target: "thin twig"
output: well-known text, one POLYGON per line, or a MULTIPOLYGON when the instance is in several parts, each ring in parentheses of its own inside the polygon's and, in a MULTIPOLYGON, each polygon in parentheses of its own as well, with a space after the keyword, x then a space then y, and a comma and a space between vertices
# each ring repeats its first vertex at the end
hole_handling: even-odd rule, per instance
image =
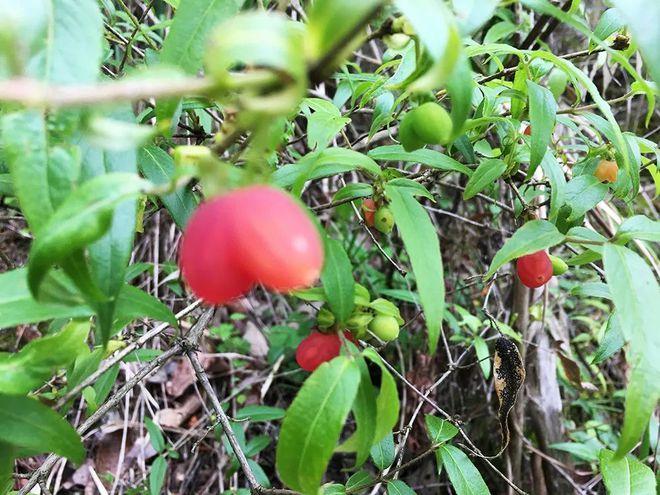
MULTIPOLYGON (((143 367, 82 424, 77 429, 78 434, 82 435, 87 431, 111 409, 117 405, 138 383, 162 367, 172 358, 183 353, 187 349, 195 346, 212 315, 214 310, 210 309, 203 314, 193 326, 185 339, 176 344, 143 367)), ((35 471, 27 482, 18 493, 18 495, 27 495, 34 486, 46 477, 60 457, 54 454, 50 454, 41 466, 35 471)))

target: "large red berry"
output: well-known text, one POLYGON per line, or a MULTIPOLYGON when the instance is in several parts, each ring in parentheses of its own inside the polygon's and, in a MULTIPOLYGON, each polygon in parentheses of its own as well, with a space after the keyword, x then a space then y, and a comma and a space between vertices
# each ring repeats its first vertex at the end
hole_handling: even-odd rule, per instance
POLYGON ((276 291, 286 292, 313 284, 319 278, 323 265, 324 256, 322 240, 315 225, 299 204, 288 193, 270 186, 258 185, 235 191, 232 195, 239 212, 235 218, 236 255, 244 271, 252 275, 253 279, 276 291))
MULTIPOLYGON (((323 363, 332 360, 340 354, 341 344, 341 339, 337 333, 330 333, 326 334, 314 331, 311 334, 301 341, 296 350, 296 360, 300 367, 310 372, 314 370, 323 363)), ((345 338, 355 341, 349 332, 344 332, 345 338)))
POLYGON ((248 292, 252 285, 259 282, 274 290, 286 291, 310 285, 319 277, 323 262, 323 251, 322 242, 315 225, 296 201, 286 193, 273 187, 259 185, 236 190, 208 201, 200 206, 191 218, 184 234, 181 248, 180 265, 183 277, 195 294, 206 302, 213 304, 223 304, 248 292))
POLYGON ((553 270, 552 263, 548 255, 545 251, 538 251, 538 252, 520 257, 517 261, 517 273, 520 280, 524 285, 530 288, 535 288, 540 287, 546 283, 553 275, 553 270))
POLYGON ((368 227, 374 227, 374 221, 375 213, 378 208, 376 203, 372 198, 368 198, 363 200, 362 206, 362 210, 365 223, 368 227))
POLYGON ((254 281, 251 275, 243 272, 242 268, 235 258, 235 239, 232 218, 237 213, 230 195, 213 199, 200 205, 191 217, 186 228, 182 242, 179 262, 183 278, 198 297, 210 304, 224 304, 248 292, 254 281))

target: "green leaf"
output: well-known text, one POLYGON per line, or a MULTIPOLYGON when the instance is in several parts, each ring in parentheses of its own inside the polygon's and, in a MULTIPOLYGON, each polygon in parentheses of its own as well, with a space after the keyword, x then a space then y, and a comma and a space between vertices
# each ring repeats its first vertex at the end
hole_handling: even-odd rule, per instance
POLYGON ((625 341, 617 315, 613 312, 607 320, 605 332, 597 350, 592 360, 592 364, 600 364, 620 350, 625 343, 625 341))
POLYGON ((394 4, 406 17, 412 25, 419 39, 434 62, 430 68, 412 86, 412 91, 424 91, 443 85, 454 69, 456 62, 461 57, 462 45, 458 29, 454 21, 454 17, 444 3, 433 0, 395 0, 394 4))
POLYGON ((660 23, 660 4, 657 2, 649 2, 645 0, 613 0, 613 4, 618 10, 621 16, 628 26, 641 52, 651 77, 658 83, 660 83, 660 33, 657 28, 660 23))
POLYGON ((451 445, 442 445, 439 450, 440 456, 444 465, 452 485, 457 495, 482 495, 491 494, 479 472, 467 456, 459 449, 451 445))
POLYGON ((547 89, 527 79, 527 86, 529 98, 529 113, 531 126, 530 149, 530 166, 527 174, 527 178, 531 177, 545 155, 549 144, 550 144, 556 120, 557 104, 553 94, 547 89))
POLYGON ((350 316, 354 307, 353 297, 355 282, 354 282, 352 265, 341 243, 327 236, 325 238, 325 260, 321 278, 328 303, 338 322, 345 322, 350 316))
POLYGON ((139 318, 146 317, 150 318, 154 320, 168 323, 175 327, 178 326, 176 318, 171 309, 169 308, 158 299, 137 287, 125 284, 119 293, 117 300, 113 330, 116 332, 132 321, 139 318))
POLYGON ((217 91, 214 97, 223 104, 235 105, 245 109, 250 117, 254 118, 261 114, 272 115, 288 114, 297 107, 307 88, 307 71, 303 47, 304 27, 301 23, 293 21, 281 14, 264 10, 251 10, 239 13, 218 24, 211 35, 205 51, 205 59, 206 74, 211 77, 217 85, 217 91), (239 73, 249 77, 246 81, 235 72, 238 68, 245 69, 239 73), (250 71, 246 68, 258 68, 258 71, 250 71), (257 78, 252 78, 250 74, 255 74, 257 78))
POLYGON ((159 495, 161 492, 164 484, 167 467, 167 460, 163 455, 159 455, 151 465, 149 473, 149 489, 150 495, 159 495))
POLYGON ((400 161, 408 163, 419 163, 435 169, 446 171, 456 171, 464 174, 468 176, 472 175, 472 170, 466 166, 446 155, 437 151, 428 149, 421 149, 410 152, 406 152, 401 145, 390 145, 374 148, 368 152, 368 156, 377 161, 400 161))
POLYGON ((374 478, 370 473, 364 470, 360 470, 355 473, 347 480, 346 485, 346 489, 351 491, 353 493, 359 492, 363 490, 371 485, 374 478))
POLYGON ((307 119, 307 141, 310 149, 326 149, 332 140, 352 119, 342 117, 340 110, 331 102, 317 98, 306 98, 302 104, 302 111, 307 119))
POLYGON ((565 203, 566 180, 562 169, 555 156, 549 150, 541 162, 541 167, 545 175, 550 180, 550 197, 551 201, 548 219, 555 222, 560 209, 565 203))
POLYGON ((462 34, 468 35, 472 33, 489 21, 498 5, 498 0, 452 0, 453 9, 456 14, 457 20, 462 34))
POLYGON ((374 100, 374 111, 372 117, 372 121, 369 132, 368 138, 371 140, 376 132, 386 124, 392 121, 393 117, 392 115, 395 102, 394 95, 388 91, 383 93, 374 100))
POLYGON ((327 363, 323 364, 306 380, 287 412, 281 427, 276 454, 276 466, 282 481, 291 488, 305 494, 316 495, 324 473, 356 395, 360 379, 359 367, 355 361, 342 355, 327 363))
POLYGON ((271 421, 281 419, 285 416, 285 410, 281 408, 268 406, 256 405, 249 405, 239 409, 233 417, 238 420, 246 420, 248 419, 253 422, 271 421))
POLYGON ((0 274, 0 328, 6 328, 21 324, 27 324, 59 318, 77 318, 88 317, 93 314, 93 310, 85 304, 82 298, 75 288, 64 274, 58 271, 51 271, 42 282, 41 291, 45 301, 36 301, 29 290, 27 283, 27 268, 21 268, 0 274), (48 296, 56 299, 51 301, 48 296))
POLYGON ((602 474, 604 483, 607 489, 607 493, 611 495, 656 495, 656 480, 653 471, 647 466, 632 457, 624 457, 620 459, 615 459, 615 453, 604 448, 600 453, 599 457, 600 463, 600 470, 602 474))
POLYGON ((660 222, 652 220, 645 216, 641 215, 636 215, 624 220, 618 229, 615 239, 618 243, 626 243, 632 239, 638 239, 656 242, 660 242, 660 222))
MULTIPOLYGON (((349 52, 355 43, 345 43, 346 37, 355 38, 361 33, 357 30, 361 24, 366 25, 366 21, 375 14, 382 0, 364 0, 356 3, 350 0, 316 0, 310 10, 307 25, 308 32, 305 46, 309 58, 313 60, 323 60, 327 63, 324 57, 346 44, 339 54, 335 54, 335 58, 340 59, 349 52)), ((362 31, 366 30, 363 26, 362 31)))
POLYGON ((600 182, 595 176, 587 175, 581 175, 569 181, 565 189, 565 203, 573 209, 566 221, 570 222, 580 218, 605 198, 608 190, 607 184, 600 182))
POLYGON ((0 437, 0 441, 38 453, 51 452, 66 457, 79 465, 84 460, 85 450, 80 438, 73 428, 54 411, 42 404, 38 400, 25 397, 0 394, 0 437))
MULTIPOLYGON (((175 179, 175 166, 172 158, 167 152, 156 146, 146 146, 139 151, 138 160, 138 164, 141 172, 145 178, 158 185, 169 183, 175 179)), ((184 228, 188 220, 197 206, 197 202, 191 189, 187 187, 182 187, 172 193, 160 196, 160 199, 168 211, 179 228, 184 228)))
POLYGON ((379 442, 373 445, 370 451, 371 458, 374 464, 379 470, 383 470, 392 465, 395 459, 396 451, 393 436, 392 434, 388 434, 379 442))
POLYGON ((163 452, 166 446, 165 439, 163 435, 159 426, 154 423, 152 419, 148 418, 145 418, 145 425, 149 434, 149 439, 151 444, 157 453, 163 452))
POLYGON ((354 434, 340 446, 336 450, 336 452, 356 452, 355 464, 355 468, 361 467, 367 459, 371 448, 374 442, 374 434, 376 426, 377 411, 376 410, 376 391, 371 381, 369 372, 365 360, 360 358, 358 361, 361 375, 359 388, 352 409, 356 426, 356 430, 354 434))
MULTIPOLYGON (((96 306, 101 334, 108 334, 113 320, 117 295, 124 284, 125 271, 131 255, 136 224, 137 200, 131 197, 119 203, 115 208, 110 228, 101 238, 89 245, 88 250, 90 272, 95 283, 108 298, 109 300, 96 306)), ((136 154, 134 150, 122 151, 105 151, 98 148, 83 146, 83 155, 81 180, 86 181, 112 172, 137 173, 136 154)), ((135 121, 129 107, 113 116, 129 122, 135 121)))
POLYGON ((484 278, 488 279, 504 264, 525 255, 549 248, 562 242, 565 238, 552 223, 544 220, 533 220, 520 227, 496 254, 484 278))
POLYGON ((342 148, 329 148, 324 150, 307 154, 303 159, 296 163, 282 166, 272 174, 272 181, 282 187, 289 187, 296 185, 297 189, 301 189, 305 182, 360 169, 374 176, 380 176, 381 170, 374 160, 365 155, 353 150, 342 148))
MULTIPOLYGON (((609 8, 601 16, 593 32, 594 36, 599 39, 604 40, 617 31, 624 27, 624 22, 622 17, 618 10, 614 8, 609 8)), ((596 42, 590 41, 590 48, 597 46, 596 42)))
POLYGON ((611 295, 609 289, 607 285, 601 282, 586 282, 576 286, 571 289, 570 293, 577 296, 582 297, 597 297, 607 299, 611 299, 611 295))
POLYGON ((418 182, 405 178, 396 178, 389 181, 388 182, 389 185, 394 186, 403 191, 406 190, 408 195, 416 196, 422 196, 434 201, 433 195, 429 192, 427 188, 418 182))
MULTIPOLYGON (((25 15, 32 16, 44 22, 40 26, 43 32, 38 42, 31 46, 31 57, 27 65, 28 75, 46 82, 61 84, 77 84, 94 82, 98 78, 103 50, 103 33, 101 13, 96 0, 51 0, 40 4, 36 11, 27 11, 25 15)), ((22 4, 15 4, 21 9, 35 6, 34 2, 22 4)))
POLYGON ((458 428, 449 422, 428 413, 425 417, 425 422, 428 432, 429 438, 434 446, 449 441, 458 434, 458 428))
POLYGON ((230 18, 238 12, 245 0, 184 0, 176 11, 171 24, 168 35, 165 39, 160 54, 160 62, 167 65, 172 65, 182 68, 187 74, 195 74, 202 66, 202 61, 210 31, 222 20, 230 18))
POLYGON ((80 353, 87 350, 86 339, 90 329, 90 321, 78 322, 73 320, 60 331, 31 341, 17 353, 11 354, 0 354, 0 393, 13 394, 25 394, 39 386, 57 370, 64 368, 73 362, 80 353))
POLYGON ((629 361, 633 369, 626 389, 625 412, 624 423, 615 458, 620 459, 635 446, 639 440, 660 397, 660 383, 657 379, 660 374, 660 362, 657 358, 660 354, 660 334, 657 330, 657 303, 660 299, 660 288, 652 271, 639 255, 621 246, 606 244, 603 251, 604 266, 607 280, 617 312, 617 317, 621 325, 625 339, 630 343, 629 361))
POLYGON ((583 443, 573 442, 564 442, 552 444, 549 447, 554 449, 569 453, 580 460, 588 462, 598 462, 599 442, 594 442, 588 441, 583 443))
POLYGON ((14 192, 19 201, 23 214, 33 232, 37 233, 54 211, 49 173, 46 129, 43 115, 36 111, 27 111, 6 114, 2 117, 0 133, 4 157, 8 165, 12 179, 14 192))
POLYGON ((378 354, 372 348, 368 348, 363 351, 364 357, 370 360, 381 368, 381 384, 379 393, 376 399, 376 425, 373 440, 374 443, 379 442, 388 435, 390 435, 399 418, 400 405, 396 382, 378 354))
POLYGON ((486 380, 489 378, 491 369, 491 363, 489 358, 490 354, 488 347, 484 339, 479 336, 475 336, 473 342, 479 364, 486 380))
POLYGON ((37 294, 39 286, 49 268, 53 265, 61 262, 82 248, 102 237, 111 225, 113 212, 116 205, 127 198, 137 195, 146 188, 148 182, 131 173, 113 173, 97 177, 85 183, 76 191, 72 193, 50 218, 40 231, 31 248, 28 276, 28 283, 33 294, 37 294))
POLYGON ((398 230, 410 259, 427 325, 429 340, 429 351, 434 354, 439 337, 440 327, 443 319, 445 295, 443 267, 438 236, 434 226, 424 208, 408 192, 390 184, 386 184, 385 189, 398 230))
POLYGON ((387 495, 415 495, 415 491, 403 481, 399 480, 391 480, 387 482, 387 495))
POLYGON ((350 183, 338 190, 333 199, 335 201, 340 201, 345 200, 350 198, 355 199, 365 197, 369 197, 373 195, 373 188, 370 184, 358 183, 350 183))
POLYGON ((18 456, 15 448, 9 444, 0 441, 0 494, 8 493, 15 483, 13 478, 15 458, 18 456))
POLYGON ((502 159, 487 159, 482 161, 467 182, 463 195, 463 199, 467 200, 472 198, 492 184, 496 180, 500 178, 508 168, 507 164, 502 159))

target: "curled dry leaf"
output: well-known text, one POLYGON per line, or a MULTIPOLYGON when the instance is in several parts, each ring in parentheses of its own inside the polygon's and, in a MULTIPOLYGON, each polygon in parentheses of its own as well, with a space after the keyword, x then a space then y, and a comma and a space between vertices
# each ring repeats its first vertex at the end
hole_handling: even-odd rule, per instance
POLYGON ((494 357, 494 366, 495 388, 499 401, 498 418, 501 426, 502 438, 501 449, 498 455, 505 450, 508 445, 510 436, 508 424, 508 416, 516 401, 517 394, 523 383, 525 378, 525 370, 521 355, 517 347, 513 341, 505 337, 500 337, 496 342, 495 346, 496 350, 494 357))

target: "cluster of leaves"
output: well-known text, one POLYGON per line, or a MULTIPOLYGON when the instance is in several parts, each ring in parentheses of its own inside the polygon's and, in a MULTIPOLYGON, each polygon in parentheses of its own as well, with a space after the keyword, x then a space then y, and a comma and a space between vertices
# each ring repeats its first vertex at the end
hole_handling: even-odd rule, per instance
MULTIPOLYGON (((501 184, 516 191, 513 213, 520 226, 495 254, 483 278, 489 281, 508 263, 524 255, 564 245, 577 252, 569 266, 604 266, 604 280, 594 278, 581 288, 583 295, 611 300, 616 311, 610 318, 597 355, 600 363, 626 345, 630 374, 626 389, 624 421, 618 442, 600 450, 597 458, 606 485, 612 493, 653 493, 655 478, 644 462, 629 455, 646 432, 660 395, 660 344, 654 305, 660 298, 657 276, 639 252, 654 260, 647 243, 660 242, 660 223, 642 215, 629 215, 610 239, 587 227, 584 217, 605 199, 624 201, 633 212, 643 173, 659 183, 657 143, 621 130, 610 104, 571 59, 544 49, 516 48, 510 41, 516 27, 510 10, 494 1, 442 0, 317 0, 308 3, 303 23, 294 7, 287 15, 240 0, 187 0, 177 7, 166 37, 160 28, 146 33, 139 19, 127 16, 148 52, 126 40, 123 51, 103 41, 104 20, 125 15, 110 2, 46 0, 6 6, 7 15, 0 23, 0 100, 0 190, 7 206, 21 211, 32 238, 27 266, 0 274, 0 328, 45 322, 43 336, 14 353, 0 354, 0 486, 8 488, 15 458, 52 452, 80 463, 85 455, 80 437, 63 417, 72 403, 67 394, 98 369, 103 359, 123 345, 115 337, 130 323, 143 317, 177 326, 175 315, 160 300, 130 284, 145 266, 129 265, 135 234, 147 209, 163 206, 181 229, 201 198, 258 181, 268 181, 299 196, 314 182, 351 172, 357 179, 336 191, 330 207, 376 196, 389 204, 410 273, 397 266, 389 295, 420 305, 425 320, 427 353, 435 355, 443 323, 456 318, 445 308, 445 278, 439 237, 425 203, 437 200, 429 188, 438 177, 459 178, 463 202, 484 196, 499 205, 501 184), (400 144, 373 145, 393 135, 407 113, 430 101, 450 106, 451 145, 406 151, 400 144), (390 45, 376 68, 346 60, 367 37, 367 30, 390 45), (351 144, 344 128, 366 107, 373 111, 367 135, 351 144), (593 174, 601 159, 615 160, 620 170, 615 183, 603 184, 593 174), (337 83, 333 99, 306 98, 309 88, 330 79, 337 83), (176 128, 186 118, 199 146, 177 147, 176 128), (63 369, 65 385, 48 393, 40 386, 63 369), (289 140, 300 123, 307 123, 304 148, 289 140), (214 142, 203 145, 217 115, 223 115, 214 142), (127 102, 151 98, 136 118, 127 102), (560 110, 558 100, 565 94, 575 95, 574 105, 560 110), (46 398, 58 402, 58 413, 43 403, 46 398), (101 65, 111 77, 101 81, 101 65), (348 146, 338 146, 340 134, 348 146)), ((277 442, 276 465, 281 482, 302 493, 317 493, 333 452, 355 452, 355 470, 369 460, 385 474, 395 463, 392 431, 399 418, 399 393, 389 365, 371 346, 360 349, 348 343, 345 354, 318 368, 303 384, 285 415, 277 442), (351 411, 356 431, 337 447, 351 411)), ((660 81, 660 7, 637 0, 616 0, 592 31, 575 1, 567 12, 544 0, 522 0, 525 10, 556 19, 589 39, 591 52, 605 52, 632 81, 627 98, 642 94, 648 103, 647 123, 654 112, 658 85, 644 78, 628 61, 639 49, 651 80, 660 81), (622 47, 611 43, 626 30, 633 36, 622 47)), ((348 244, 334 238, 346 229, 340 220, 328 224, 322 294, 339 323, 346 323, 354 311, 355 277, 348 244)), ((426 417, 430 443, 458 495, 490 492, 478 471, 460 447, 446 443, 460 431, 450 421, 426 417)), ((413 491, 400 480, 359 470, 343 485, 327 485, 328 491, 354 493, 385 481, 390 493, 413 491)), ((82 392, 90 415, 107 399, 119 372, 116 364, 82 392)), ((156 425, 148 426, 157 456, 149 482, 152 494, 162 488, 169 451, 156 425)), ((487 342, 476 331, 468 340, 483 361, 489 356, 487 342)), ((267 446, 239 440, 242 449, 257 453, 267 446)), ((252 458, 250 466, 265 487, 269 482, 252 458)))

